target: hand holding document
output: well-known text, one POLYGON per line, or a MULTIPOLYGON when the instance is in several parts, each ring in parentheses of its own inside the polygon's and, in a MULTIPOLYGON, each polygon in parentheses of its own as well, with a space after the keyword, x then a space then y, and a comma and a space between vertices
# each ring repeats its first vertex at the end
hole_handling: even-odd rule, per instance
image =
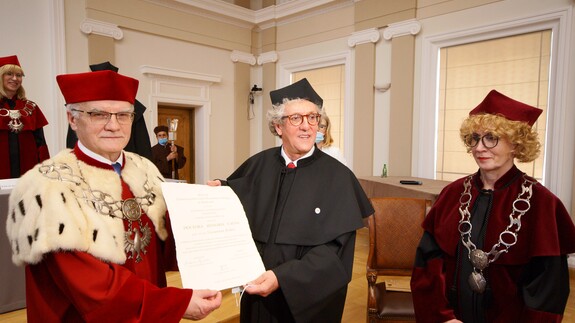
POLYGON ((162 189, 169 213, 176 246, 176 254, 182 282, 184 288, 222 290, 244 285, 265 272, 265 268, 253 240, 247 219, 240 201, 231 188, 226 186, 211 187, 206 185, 175 183, 162 183, 162 189))

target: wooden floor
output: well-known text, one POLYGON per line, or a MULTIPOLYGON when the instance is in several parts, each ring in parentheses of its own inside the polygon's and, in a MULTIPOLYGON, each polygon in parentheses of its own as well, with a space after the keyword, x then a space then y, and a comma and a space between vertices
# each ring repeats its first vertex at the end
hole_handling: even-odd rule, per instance
MULTIPOLYGON (((359 230, 356 245, 356 249, 352 281, 350 283, 342 321, 345 323, 365 322, 367 281, 365 275, 365 267, 367 259, 368 245, 368 230, 365 228, 359 230)), ((234 295, 226 291, 223 299, 222 306, 200 322, 209 323, 231 323, 240 322, 237 318, 240 309, 236 306, 234 295)), ((569 298, 563 322, 575 322, 575 272, 572 270, 570 284, 572 293, 569 298)), ((26 316, 25 309, 3 314, 0 314, 0 322, 7 323, 26 322, 26 316)), ((169 272, 167 275, 168 281, 168 285, 172 286, 181 287, 180 277, 178 272, 169 272)), ((188 320, 183 320, 180 322, 188 322, 188 320)))

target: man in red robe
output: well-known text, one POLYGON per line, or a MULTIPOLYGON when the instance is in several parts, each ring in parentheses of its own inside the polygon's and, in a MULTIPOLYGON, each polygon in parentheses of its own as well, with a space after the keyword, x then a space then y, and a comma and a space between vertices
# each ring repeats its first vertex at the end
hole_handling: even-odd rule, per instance
POLYGON ((166 207, 160 186, 161 176, 158 170, 148 159, 122 150, 129 140, 138 81, 111 71, 99 71, 88 73, 60 75, 57 80, 67 104, 67 113, 70 126, 77 133, 78 142, 73 150, 66 150, 36 166, 19 180, 10 197, 7 230, 13 253, 12 260, 16 265, 26 265, 27 318, 29 322, 128 321, 149 322, 179 322, 181 318, 202 319, 221 304, 221 293, 217 291, 167 288, 159 240, 167 239, 166 220, 166 207))

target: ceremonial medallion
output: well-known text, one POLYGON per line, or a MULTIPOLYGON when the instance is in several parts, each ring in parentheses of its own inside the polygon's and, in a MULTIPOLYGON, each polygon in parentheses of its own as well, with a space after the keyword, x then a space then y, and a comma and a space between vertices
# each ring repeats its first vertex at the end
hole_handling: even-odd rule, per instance
POLYGON ((479 270, 483 270, 488 267, 489 263, 489 260, 486 253, 480 249, 476 249, 471 251, 470 255, 469 255, 471 263, 475 268, 479 270))
POLYGON ((126 219, 127 219, 131 221, 136 221, 140 219, 141 215, 141 207, 139 203, 133 198, 131 198, 123 201, 122 206, 122 212, 126 219))
POLYGON ((21 114, 19 110, 9 110, 9 116, 11 119, 8 123, 8 127, 10 128, 12 132, 16 133, 20 132, 24 125, 23 124, 20 120, 21 114))
POLYGON ((468 281, 469 284, 472 290, 473 291, 480 294, 484 292, 485 290, 486 284, 486 280, 482 274, 474 271, 470 274, 468 281))
POLYGON ((128 255, 128 259, 135 259, 135 262, 139 262, 142 261, 142 253, 146 255, 146 248, 149 244, 151 240, 151 230, 147 224, 139 230, 136 228, 125 232, 125 250, 128 255), (134 237, 132 239, 132 232, 134 237))

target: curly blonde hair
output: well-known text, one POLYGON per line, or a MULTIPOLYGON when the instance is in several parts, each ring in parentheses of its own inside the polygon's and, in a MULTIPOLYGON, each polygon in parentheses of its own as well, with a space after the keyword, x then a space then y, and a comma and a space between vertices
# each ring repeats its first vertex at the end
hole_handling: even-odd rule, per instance
MULTIPOLYGON (((498 137, 507 139, 511 144, 515 146, 514 151, 515 158, 520 162, 530 162, 536 159, 540 153, 541 145, 539 141, 537 132, 528 124, 524 122, 509 120, 500 115, 486 114, 479 114, 470 116, 464 120, 460 128, 460 137, 463 142, 467 136, 480 132, 489 132, 498 137)), ((467 152, 471 153, 471 148, 467 146, 467 152)))

